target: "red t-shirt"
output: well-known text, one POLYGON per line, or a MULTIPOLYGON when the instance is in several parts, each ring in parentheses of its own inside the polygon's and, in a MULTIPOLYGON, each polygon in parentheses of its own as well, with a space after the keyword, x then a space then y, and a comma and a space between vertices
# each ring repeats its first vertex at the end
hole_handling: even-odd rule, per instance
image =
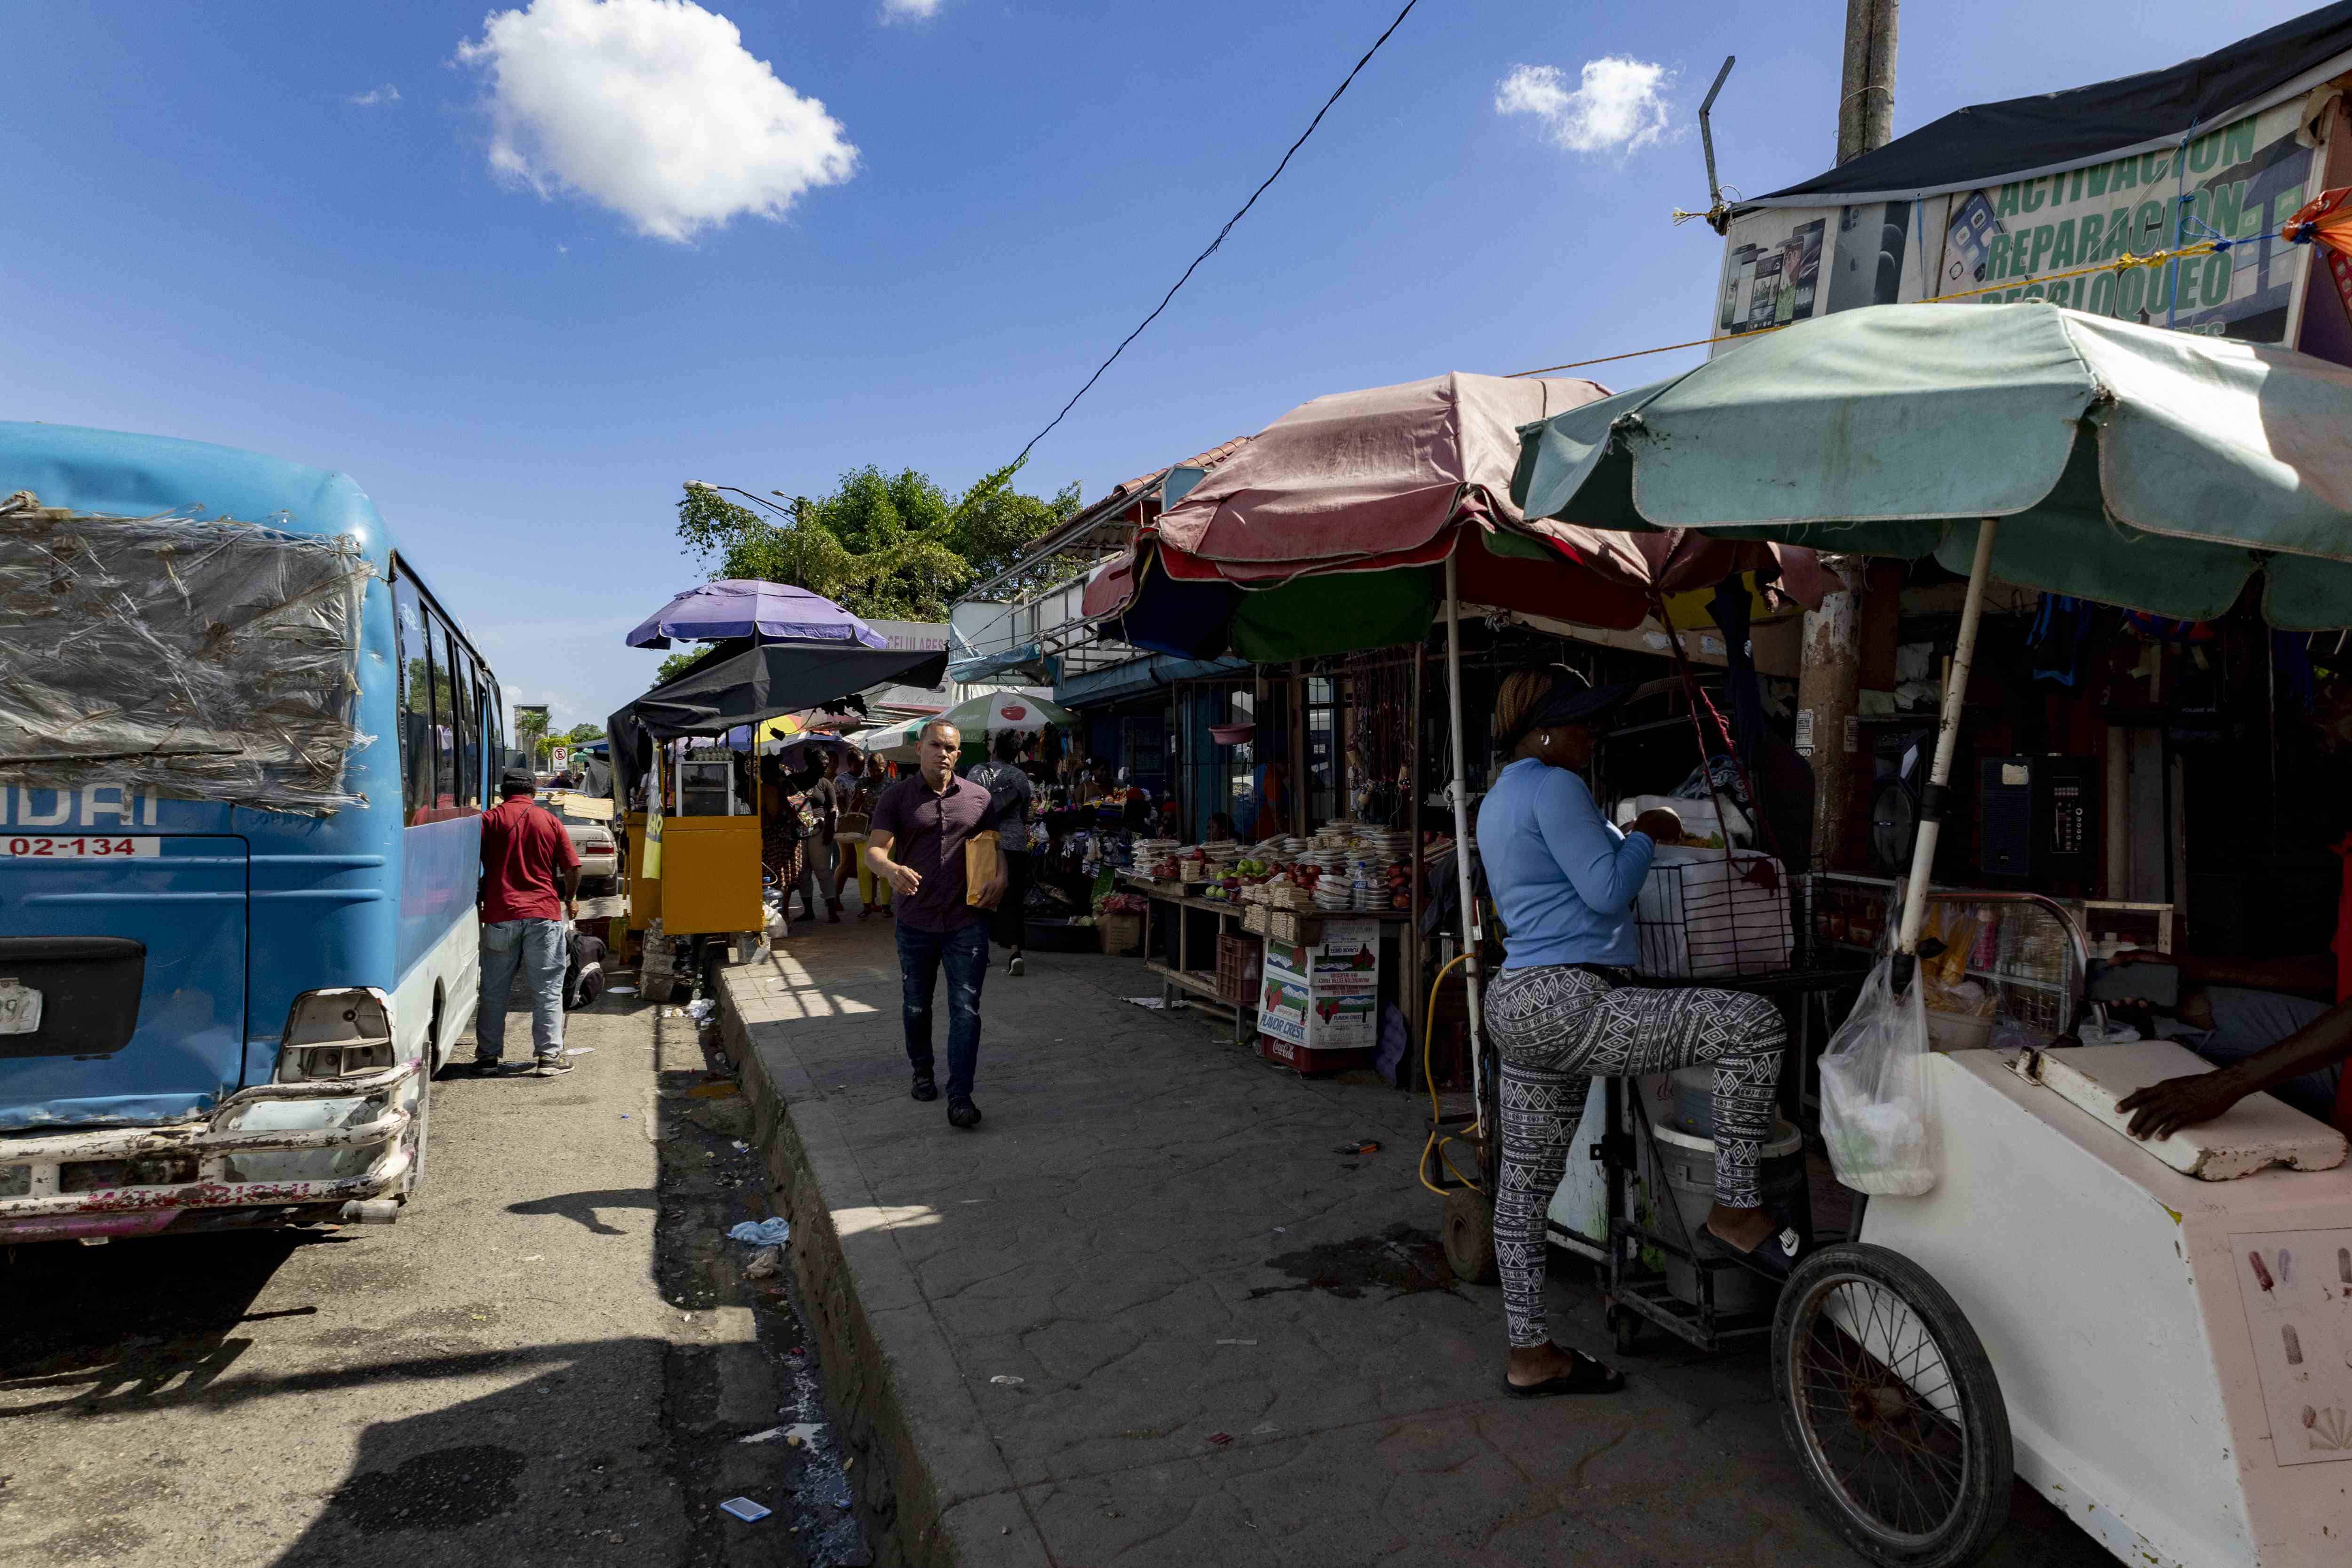
POLYGON ((580 866, 580 858, 562 821, 552 813, 539 807, 532 796, 517 795, 482 816, 481 844, 480 919, 486 923, 521 920, 559 920, 562 918, 562 872, 580 866))

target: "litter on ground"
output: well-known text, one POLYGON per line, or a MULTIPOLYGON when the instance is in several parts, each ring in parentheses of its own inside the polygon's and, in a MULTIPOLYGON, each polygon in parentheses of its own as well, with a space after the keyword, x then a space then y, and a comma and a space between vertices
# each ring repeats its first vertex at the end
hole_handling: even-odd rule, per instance
POLYGON ((788 1241, 791 1232, 789 1222, 781 1216, 772 1216, 759 1222, 744 1221, 733 1226, 728 1233, 730 1238, 759 1247, 780 1247, 788 1241))
POLYGON ((746 1522, 755 1522, 769 1516, 772 1510, 749 1499, 740 1496, 724 1500, 719 1505, 721 1510, 746 1522))

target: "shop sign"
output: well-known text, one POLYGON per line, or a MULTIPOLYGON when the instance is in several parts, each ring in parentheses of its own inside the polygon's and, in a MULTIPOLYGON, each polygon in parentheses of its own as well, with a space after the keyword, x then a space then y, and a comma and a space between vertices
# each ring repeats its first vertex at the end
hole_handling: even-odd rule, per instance
POLYGON ((1912 201, 1879 201, 1822 208, 1778 206, 1752 209, 1731 222, 1710 335, 1729 336, 1711 352, 1729 352, 1742 335, 1858 306, 1967 295, 1969 303, 2047 298, 2093 314, 2262 343, 2288 342, 2310 247, 2288 245, 2276 237, 2313 184, 2315 151, 2297 137, 2307 100, 2296 99, 2243 117, 2172 148, 2082 163, 1912 201), (2234 241, 2230 250, 2116 271, 2118 260, 2213 239, 2234 241))

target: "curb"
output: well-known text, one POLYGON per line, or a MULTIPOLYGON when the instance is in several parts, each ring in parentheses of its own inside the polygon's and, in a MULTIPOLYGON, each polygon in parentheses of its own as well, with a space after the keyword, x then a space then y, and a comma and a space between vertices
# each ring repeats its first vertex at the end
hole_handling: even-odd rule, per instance
POLYGON ((721 969, 719 980, 722 1032, 754 1110, 753 1141, 768 1171, 774 1207, 793 1227, 787 1250, 845 1447, 857 1460, 850 1479, 881 1568, 1046 1568, 1053 1561, 1019 1499, 1013 1477, 987 1433, 977 1405, 914 1277, 887 1228, 856 1223, 880 1207, 830 1101, 815 1085, 793 1046, 790 1024, 762 1019, 764 982, 779 972, 765 955, 750 964, 721 969))

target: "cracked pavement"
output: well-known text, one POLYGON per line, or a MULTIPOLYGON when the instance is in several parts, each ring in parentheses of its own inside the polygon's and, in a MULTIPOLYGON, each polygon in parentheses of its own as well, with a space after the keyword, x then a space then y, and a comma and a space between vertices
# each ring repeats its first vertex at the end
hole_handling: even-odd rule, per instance
MULTIPOLYGON (((1298 1255, 1337 1258, 1434 1242, 1440 1205, 1412 1174, 1426 1103, 1377 1083, 1303 1079, 1221 1039, 1208 1014, 1131 1006, 1159 986, 1139 961, 1032 952, 1024 978, 989 973, 976 1095, 987 1120, 976 1133, 950 1129, 939 1106, 909 1100, 888 926, 800 926, 774 954, 726 973, 728 1003, 789 1126, 771 1139, 772 1173, 796 1162, 801 1184, 840 1240, 837 1258, 794 1247, 795 1268, 846 1274, 831 1284, 858 1303, 873 1394, 897 1408, 846 1417, 855 1426, 903 1426, 924 1475, 896 1477, 904 1538, 877 1542, 881 1561, 939 1561, 903 1499, 919 1479, 958 1563, 1102 1565, 1313 1563, 1860 1563, 1806 1504, 1759 1352, 1706 1358, 1662 1346, 1623 1360, 1613 1354, 1589 1275, 1564 1265, 1551 1283, 1555 1337, 1624 1366, 1632 1385, 1615 1397, 1519 1402, 1503 1397, 1500 1291, 1452 1283, 1402 1289, 1316 1276, 1298 1255), (1360 1160, 1334 1151, 1362 1137, 1383 1146, 1360 1160)), ((2090 1564, 2110 1559, 2021 1486, 1996 1564, 2090 1564)))

